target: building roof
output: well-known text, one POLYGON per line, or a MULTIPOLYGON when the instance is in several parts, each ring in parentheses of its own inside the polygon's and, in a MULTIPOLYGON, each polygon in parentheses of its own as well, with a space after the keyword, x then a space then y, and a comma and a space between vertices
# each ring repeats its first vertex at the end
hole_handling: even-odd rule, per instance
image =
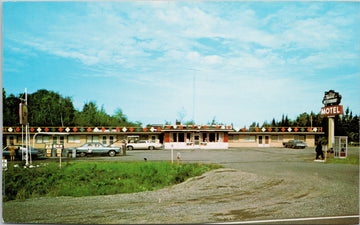
MULTIPOLYGON (((74 126, 64 127, 48 127, 42 126, 29 128, 30 133, 53 132, 66 132, 72 134, 78 133, 79 134, 131 134, 135 133, 148 134, 159 134, 163 132, 181 132, 179 131, 188 132, 198 131, 217 132, 229 132, 229 134, 264 134, 262 133, 271 134, 286 134, 290 133, 303 134, 324 134, 322 127, 263 127, 261 128, 257 127, 253 127, 248 129, 244 128, 240 129, 235 129, 230 126, 222 125, 151 125, 153 126, 141 127, 78 127, 74 126)), ((25 132, 25 128, 18 126, 12 127, 3 127, 4 134, 19 133, 25 132)))

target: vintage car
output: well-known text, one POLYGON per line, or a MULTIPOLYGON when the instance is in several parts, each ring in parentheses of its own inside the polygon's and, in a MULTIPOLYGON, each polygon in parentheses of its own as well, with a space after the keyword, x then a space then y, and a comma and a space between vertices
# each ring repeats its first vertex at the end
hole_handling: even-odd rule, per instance
POLYGON ((119 153, 121 153, 121 147, 109 147, 104 145, 104 144, 98 142, 95 142, 91 143, 86 143, 79 147, 73 148, 69 148, 68 150, 68 154, 72 154, 72 150, 76 150, 76 154, 78 154, 82 157, 83 157, 90 154, 107 154, 112 157, 119 153))
MULTIPOLYGON (((22 154, 25 155, 26 149, 26 147, 21 145, 14 145, 16 154, 15 159, 21 160, 22 158, 22 154)), ((44 156, 44 151, 40 151, 39 149, 34 149, 33 147, 29 146, 29 150, 31 155, 31 158, 34 159, 39 158, 44 156)), ((10 146, 6 146, 5 148, 4 146, 2 153, 4 158, 10 158, 10 146)))
POLYGON ((298 140, 290 140, 287 142, 283 142, 283 146, 286 148, 295 148, 293 149, 299 148, 303 148, 307 147, 307 143, 302 142, 304 141, 298 140))
POLYGON ((127 148, 128 150, 139 149, 147 149, 152 150, 162 148, 163 146, 162 144, 153 142, 146 140, 136 140, 138 141, 131 142, 127 144, 127 148))

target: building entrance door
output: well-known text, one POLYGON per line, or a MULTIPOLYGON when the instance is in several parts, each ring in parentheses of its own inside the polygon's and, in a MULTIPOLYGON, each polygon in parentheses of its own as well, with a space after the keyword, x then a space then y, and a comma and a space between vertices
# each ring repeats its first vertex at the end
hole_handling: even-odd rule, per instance
POLYGON ((194 146, 195 148, 199 148, 200 146, 200 136, 198 135, 194 135, 194 146))
POLYGON ((270 145, 270 137, 267 135, 259 135, 258 138, 258 146, 261 147, 269 147, 270 145))

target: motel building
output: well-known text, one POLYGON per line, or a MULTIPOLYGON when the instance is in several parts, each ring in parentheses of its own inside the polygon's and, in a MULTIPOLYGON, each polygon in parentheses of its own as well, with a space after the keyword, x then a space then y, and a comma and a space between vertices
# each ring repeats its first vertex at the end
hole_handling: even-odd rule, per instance
MULTIPOLYGON (((324 135, 322 127, 273 127, 249 128, 235 129, 230 126, 222 125, 185 125, 177 124, 175 125, 150 125, 144 128, 140 127, 31 127, 30 125, 28 132, 31 147, 45 149, 47 145, 60 144, 65 148, 78 147, 86 143, 93 142, 99 142, 105 145, 122 146, 123 141, 132 142, 138 140, 148 140, 157 143, 163 144, 163 149, 228 149, 234 147, 282 147, 284 142, 294 139, 303 141, 308 144, 308 147, 315 147, 315 135, 324 135)), ((3 127, 3 148, 13 142, 16 146, 25 143, 25 129, 21 126, 16 126, 12 127, 3 127)))

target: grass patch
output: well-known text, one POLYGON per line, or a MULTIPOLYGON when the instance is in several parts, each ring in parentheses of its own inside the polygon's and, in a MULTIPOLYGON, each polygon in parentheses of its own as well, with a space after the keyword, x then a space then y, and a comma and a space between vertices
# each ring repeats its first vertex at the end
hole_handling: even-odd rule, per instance
POLYGON ((346 158, 333 158, 327 159, 326 163, 335 164, 350 164, 359 165, 359 158, 358 158, 354 156, 349 156, 346 158))
POLYGON ((50 197, 63 196, 71 196, 78 197, 83 196, 106 195, 149 191, 180 183, 191 177, 197 176, 213 169, 221 168, 221 165, 203 164, 172 164, 165 162, 69 162, 64 164, 62 168, 58 168, 58 163, 54 162, 44 166, 36 168, 10 167, 3 174, 3 201, 8 201, 17 199, 22 200, 30 198, 46 196, 50 197))

